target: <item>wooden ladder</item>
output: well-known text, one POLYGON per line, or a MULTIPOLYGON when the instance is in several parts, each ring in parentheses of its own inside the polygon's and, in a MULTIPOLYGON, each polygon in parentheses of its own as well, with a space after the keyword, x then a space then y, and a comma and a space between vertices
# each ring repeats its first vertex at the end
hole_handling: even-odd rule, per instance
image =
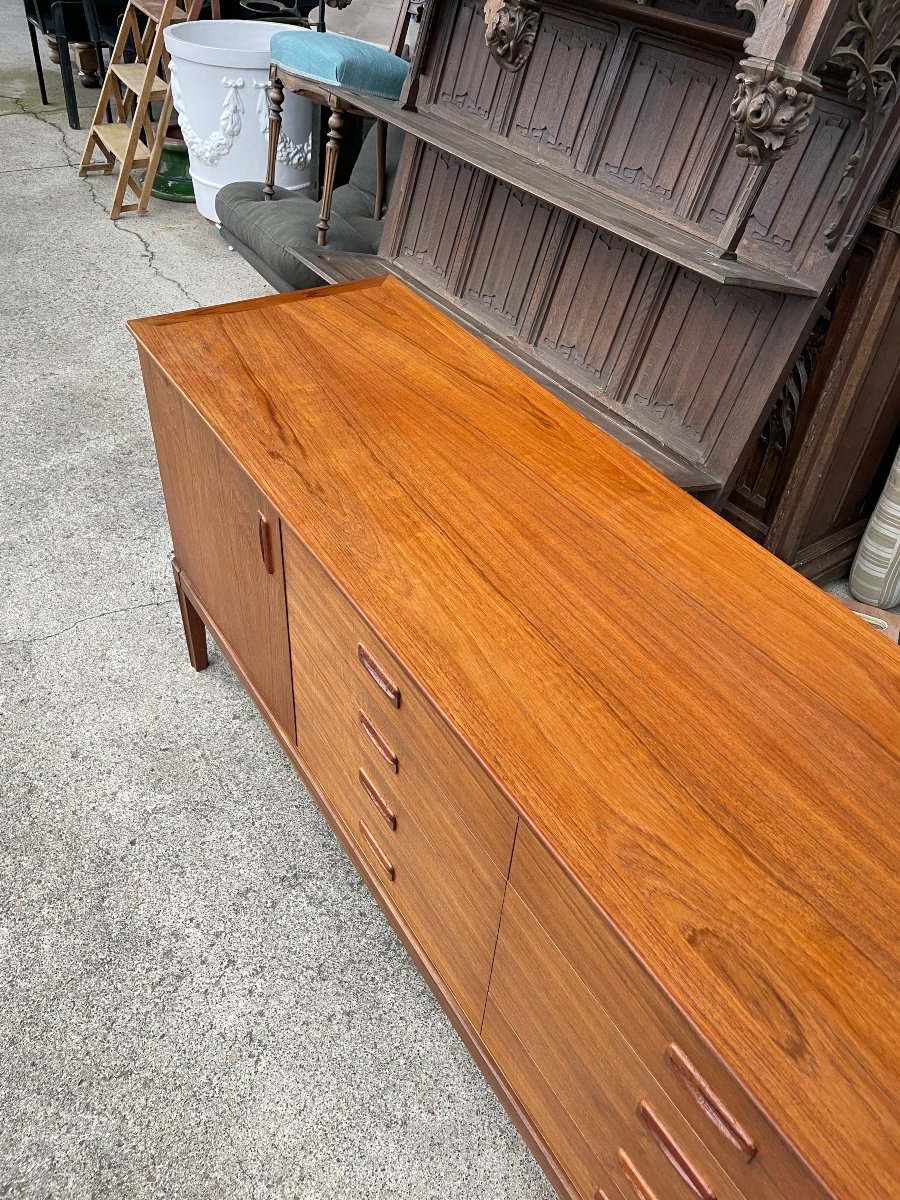
MULTIPOLYGON (((172 100, 164 32, 171 23, 195 19, 203 0, 191 0, 187 11, 178 7, 177 0, 129 0, 113 50, 79 168, 79 177, 94 171, 109 175, 119 162, 119 175, 109 215, 114 220, 124 213, 146 211, 172 111, 172 100), (155 127, 151 115, 150 104, 160 102, 161 108, 155 127), (125 204, 127 188, 138 198, 136 202, 125 204), (124 61, 130 43, 134 53, 134 61, 124 61), (142 182, 134 174, 139 170, 145 171, 142 182), (100 152, 101 161, 94 161, 95 150, 100 152), (110 112, 113 120, 103 119, 110 112)), ((218 2, 214 1, 214 15, 218 15, 218 2)))

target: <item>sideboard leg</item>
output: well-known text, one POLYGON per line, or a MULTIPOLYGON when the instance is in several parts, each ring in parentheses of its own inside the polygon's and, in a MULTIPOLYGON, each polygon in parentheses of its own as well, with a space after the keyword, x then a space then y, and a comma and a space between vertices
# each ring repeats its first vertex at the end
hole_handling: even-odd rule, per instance
POLYGON ((177 564, 173 561, 173 572, 190 662, 193 668, 198 671, 204 670, 208 665, 208 656, 205 627, 199 615, 184 590, 181 580, 181 571, 177 564))

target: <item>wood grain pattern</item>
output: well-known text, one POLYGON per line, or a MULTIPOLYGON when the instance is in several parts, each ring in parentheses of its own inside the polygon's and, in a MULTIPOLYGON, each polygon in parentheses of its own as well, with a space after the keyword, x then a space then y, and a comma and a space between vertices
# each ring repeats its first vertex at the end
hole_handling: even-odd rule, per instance
MULTIPOLYGON (((287 728, 294 724, 286 607, 277 513, 176 388, 142 357, 145 384, 176 561, 237 652, 245 668, 280 723, 287 728)), ((195 663, 196 643, 190 659, 199 670, 202 656, 195 663)))
MULTIPOLYGON (((612 1175, 617 1175, 617 1150, 624 1148, 659 1197, 695 1195, 700 1200, 781 1200, 787 1194, 795 1200, 821 1200, 826 1194, 811 1177, 789 1162, 790 1152, 778 1145, 770 1157, 768 1136, 763 1157, 750 1166, 697 1110, 693 1098, 672 1084, 662 1068, 663 1055, 652 1016, 644 1016, 637 964, 624 980, 611 971, 585 979, 583 957, 583 945, 563 926, 556 926, 553 908, 539 919, 512 885, 507 891, 489 995, 573 1120, 594 1154, 612 1175), (627 1012, 630 995, 634 1001, 627 1022, 616 1023, 627 1012), (648 1109, 656 1121, 644 1119, 641 1108, 648 1109)), ((510 1064, 495 1050, 504 1071, 510 1064)), ((553 1130, 548 1131, 549 1145, 554 1148, 553 1130)))
MULTIPOLYGON (((290 531, 283 534, 297 721, 297 745, 306 770, 347 827, 361 852, 384 878, 390 903, 400 912, 475 1030, 481 1027, 506 878, 493 864, 477 833, 484 828, 490 843, 497 823, 492 802, 483 811, 480 792, 467 786, 469 774, 453 773, 453 760, 441 754, 441 741, 412 735, 418 757, 432 760, 433 777, 409 768, 412 757, 398 741, 398 774, 374 746, 358 722, 360 694, 380 701, 379 722, 390 714, 401 729, 407 721, 415 723, 413 691, 347 601, 290 531), (398 682, 403 701, 398 710, 362 669, 356 651, 361 638, 372 650, 372 657, 398 682)), ((508 866, 516 823, 511 809, 507 808, 505 862, 508 866)))
POLYGON ((885 817, 898 803, 900 665, 893 649, 815 589, 652 471, 397 282, 390 279, 131 323, 140 343, 191 396, 201 413, 349 595, 571 874, 841 1200, 863 1200, 894 1187, 900 1139, 894 1095, 898 1075, 897 834, 885 817), (659 621, 632 621, 635 595, 659 621))
MULTIPOLYGON (((369 865, 341 817, 309 774, 308 768, 298 753, 293 730, 281 726, 243 668, 239 659, 212 617, 203 607, 182 576, 182 585, 200 619, 215 639, 223 654, 331 827, 337 838, 457 1032, 461 1040, 485 1076, 539 1164, 560 1196, 569 1198, 573 1193, 571 1183, 555 1158, 551 1156, 513 1090, 475 1032, 473 1025, 461 1010, 420 943, 385 891, 387 886, 369 865)), ((621 1200, 621 1195, 610 1188, 609 1200, 621 1200)))

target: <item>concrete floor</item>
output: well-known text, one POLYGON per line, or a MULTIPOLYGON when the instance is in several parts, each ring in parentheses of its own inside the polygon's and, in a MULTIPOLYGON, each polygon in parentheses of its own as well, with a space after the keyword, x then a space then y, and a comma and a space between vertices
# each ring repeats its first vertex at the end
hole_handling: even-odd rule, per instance
MULTIPOLYGON (((124 319, 262 294, 266 286, 191 208, 155 201, 148 217, 109 222, 110 180, 79 181, 73 168, 85 135, 67 129, 56 70, 48 65, 53 107, 39 106, 20 0, 0 0, 0 834, 0 1197, 210 1200, 396 1198, 549 1200, 550 1189, 256 713, 218 654, 201 676, 188 668, 169 572, 169 540, 135 354, 124 319)), ((86 125, 97 93, 84 92, 86 125)))

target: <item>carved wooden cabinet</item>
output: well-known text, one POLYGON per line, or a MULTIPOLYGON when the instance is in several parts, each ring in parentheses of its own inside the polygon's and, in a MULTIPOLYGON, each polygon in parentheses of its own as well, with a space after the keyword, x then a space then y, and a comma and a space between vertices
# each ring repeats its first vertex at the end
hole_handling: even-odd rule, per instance
POLYGON ((586 1200, 860 1200, 895 1194, 898 1180, 898 842, 892 814, 900 797, 900 661, 893 647, 393 278, 135 322, 176 557, 176 575, 192 662, 204 666, 207 628, 239 675, 561 1196, 586 1200))

